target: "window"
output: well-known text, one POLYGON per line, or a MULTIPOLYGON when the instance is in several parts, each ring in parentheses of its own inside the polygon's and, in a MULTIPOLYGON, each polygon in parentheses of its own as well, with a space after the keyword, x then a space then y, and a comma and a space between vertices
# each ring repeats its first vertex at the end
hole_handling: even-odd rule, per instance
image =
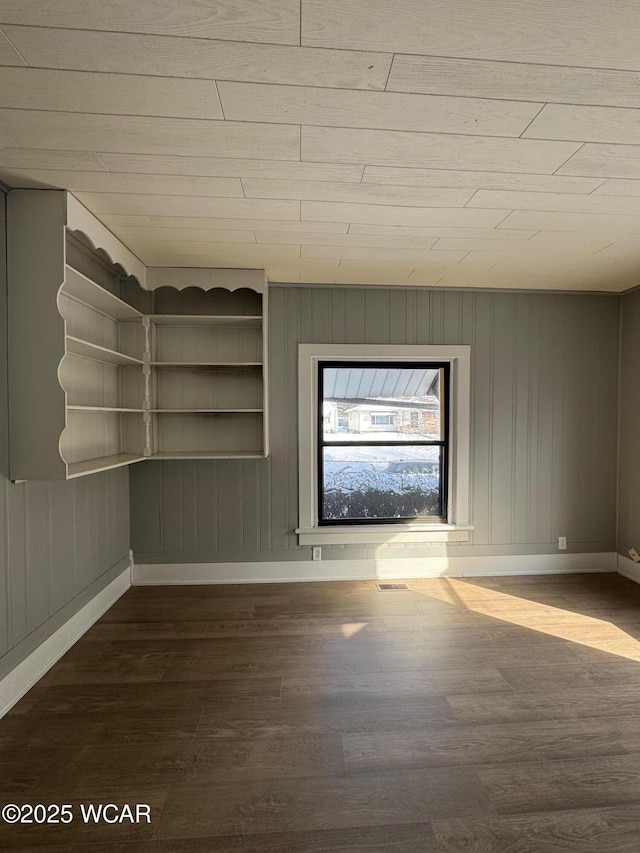
POLYGON ((467 541, 471 527, 468 516, 470 348, 465 346, 300 345, 299 350, 299 526, 297 530, 300 544, 324 544, 420 541, 467 541))
POLYGON ((450 363, 357 361, 345 362, 319 361, 318 366, 318 412, 333 407, 344 424, 336 429, 327 428, 326 415, 318 429, 318 521, 319 525, 392 522, 421 518, 425 520, 445 520, 446 506, 445 498, 448 451, 448 427, 446 419, 450 363))

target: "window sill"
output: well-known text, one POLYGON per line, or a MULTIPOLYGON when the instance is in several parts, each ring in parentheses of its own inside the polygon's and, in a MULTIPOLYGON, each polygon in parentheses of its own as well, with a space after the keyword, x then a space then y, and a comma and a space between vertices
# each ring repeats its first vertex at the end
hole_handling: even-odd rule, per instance
POLYGON ((296 528, 300 545, 365 544, 391 544, 409 542, 439 543, 456 542, 467 542, 473 526, 436 523, 424 524, 408 524, 327 526, 308 528, 296 528))

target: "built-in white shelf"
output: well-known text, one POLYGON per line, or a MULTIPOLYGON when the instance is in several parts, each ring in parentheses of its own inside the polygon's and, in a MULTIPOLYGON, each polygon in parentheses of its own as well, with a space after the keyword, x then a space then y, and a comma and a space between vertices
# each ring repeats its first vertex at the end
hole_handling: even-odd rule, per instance
POLYGON ((231 459, 260 458, 268 455, 266 343, 267 287, 263 271, 247 270, 147 268, 68 192, 43 190, 13 190, 8 199, 8 227, 12 250, 9 267, 11 479, 46 480, 74 478, 152 459, 231 459), (48 248, 46 255, 35 250, 35 240, 48 248))
POLYGON ((142 455, 126 454, 116 454, 118 455, 107 456, 75 463, 71 463, 68 467, 67 479, 70 479, 94 473, 97 473, 129 465, 133 463, 142 461, 146 458, 142 455))
POLYGON ((84 357, 111 364, 118 365, 143 365, 142 359, 136 358, 100 345, 89 342, 70 335, 66 335, 66 350, 68 354, 84 357))
POLYGON ((253 459, 264 458, 265 453, 255 452, 229 451, 208 453, 200 452, 156 452, 149 459, 166 460, 215 459, 253 459))
POLYGON ((67 411, 76 411, 102 413, 114 412, 131 413, 142 413, 146 410, 142 408, 109 407, 105 406, 91 406, 71 405, 67 405, 67 411))
POLYGON ((142 313, 89 278, 69 265, 65 265, 65 278, 63 286, 63 293, 78 300, 115 319, 123 321, 141 319, 142 313))
POLYGON ((257 368, 262 367, 263 362, 202 362, 174 361, 170 362, 166 361, 150 361, 149 364, 155 367, 180 367, 203 368, 237 368, 241 369, 248 368, 257 368))
POLYGON ((171 314, 151 314, 148 318, 157 325, 190 326, 196 326, 203 325, 209 327, 222 327, 227 326, 232 327, 261 328, 262 324, 262 317, 253 315, 215 315, 209 314, 205 315, 171 314))

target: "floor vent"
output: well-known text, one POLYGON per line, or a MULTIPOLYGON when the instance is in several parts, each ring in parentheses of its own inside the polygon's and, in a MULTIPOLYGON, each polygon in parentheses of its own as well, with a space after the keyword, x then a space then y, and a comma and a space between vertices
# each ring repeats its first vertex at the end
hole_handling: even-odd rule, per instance
POLYGON ((403 583, 379 583, 375 585, 380 592, 402 590, 408 590, 409 588, 407 584, 403 583))

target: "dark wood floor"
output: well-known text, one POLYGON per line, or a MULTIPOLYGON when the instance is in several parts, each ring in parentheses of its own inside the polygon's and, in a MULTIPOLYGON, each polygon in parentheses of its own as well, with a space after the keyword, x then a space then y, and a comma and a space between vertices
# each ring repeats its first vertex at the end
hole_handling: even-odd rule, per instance
POLYGON ((71 825, 0 825, 0 850, 46 849, 55 853, 436 853, 640 853, 640 587, 616 575, 567 576, 409 581, 411 591, 378 593, 373 582, 132 588, 0 723, 0 804, 72 804, 75 818, 71 825), (149 804, 152 823, 83 824, 79 804, 149 804))

